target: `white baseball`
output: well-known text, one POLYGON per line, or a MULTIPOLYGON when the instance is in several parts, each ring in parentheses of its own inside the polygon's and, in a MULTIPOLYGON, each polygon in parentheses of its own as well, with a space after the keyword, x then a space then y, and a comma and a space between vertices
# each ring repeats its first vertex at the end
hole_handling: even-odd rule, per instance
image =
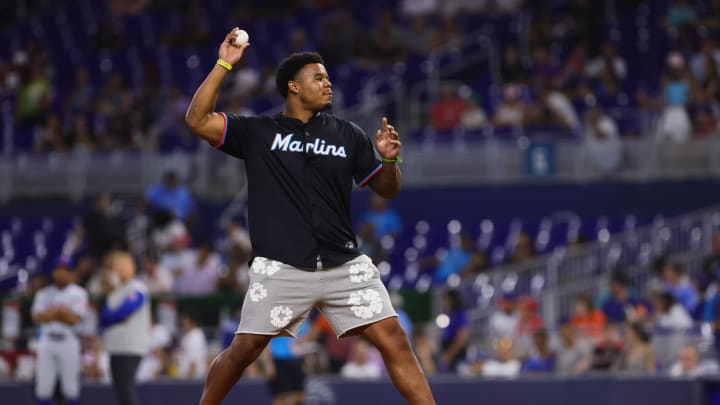
POLYGON ((237 29, 237 36, 234 43, 235 45, 239 46, 248 42, 249 38, 249 37, 248 33, 244 30, 237 29))

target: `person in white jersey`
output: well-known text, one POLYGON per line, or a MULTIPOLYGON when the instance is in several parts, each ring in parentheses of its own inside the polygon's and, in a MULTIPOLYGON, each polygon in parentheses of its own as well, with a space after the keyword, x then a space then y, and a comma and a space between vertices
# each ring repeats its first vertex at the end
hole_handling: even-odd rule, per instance
POLYGON ((72 263, 69 259, 61 257, 55 260, 52 274, 53 284, 40 290, 35 296, 31 310, 33 322, 39 326, 37 353, 37 369, 35 385, 35 392, 38 405, 51 405, 56 382, 60 378, 61 391, 68 405, 79 405, 81 369, 81 356, 80 343, 75 328, 87 312, 88 304, 87 292, 81 287, 73 283, 72 263))
POLYGON ((109 262, 110 266, 107 270, 106 279, 109 292, 105 305, 100 314, 100 327, 104 328, 103 341, 104 347, 110 356, 110 366, 114 390, 120 405, 137 405, 138 401, 135 389, 135 378, 141 359, 149 352, 151 329, 150 296, 145 285, 139 280, 135 278, 135 264, 131 254, 124 252, 118 252, 113 255, 109 262))

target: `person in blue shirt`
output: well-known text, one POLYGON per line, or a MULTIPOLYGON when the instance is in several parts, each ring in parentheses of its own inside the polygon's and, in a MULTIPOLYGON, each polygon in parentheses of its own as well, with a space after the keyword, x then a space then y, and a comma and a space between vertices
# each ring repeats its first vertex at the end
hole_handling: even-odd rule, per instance
POLYGON ((372 224, 377 238, 382 238, 383 236, 390 235, 396 236, 401 233, 403 225, 400 216, 394 211, 388 208, 386 200, 373 192, 370 198, 370 211, 366 213, 362 220, 363 223, 368 223, 372 224))
POLYGON ((195 208, 195 201, 186 187, 180 184, 175 172, 169 171, 164 174, 162 183, 151 186, 147 191, 145 197, 149 205, 156 210, 163 210, 171 212, 177 218, 184 221, 191 215, 195 208))
POLYGON ((669 292, 674 296, 675 300, 683 306, 688 313, 692 313, 699 302, 699 298, 697 293, 689 281, 684 275, 684 271, 679 264, 669 262, 664 266, 662 275, 665 286, 665 290, 669 292))
MULTIPOLYGON (((261 362, 263 366, 269 389, 273 398, 273 404, 294 405, 301 405, 304 400, 304 385, 306 376, 303 367, 303 355, 299 352, 297 343, 301 341, 291 337, 282 336, 273 338, 261 356, 261 362)), ((299 339, 306 335, 310 329, 307 322, 304 322, 298 334, 299 339)))
POLYGON ((546 330, 542 329, 536 331, 533 335, 534 350, 522 365, 522 373, 537 373, 554 372, 555 363, 555 357, 550 347, 546 330))
POLYGON ((443 283, 453 274, 457 274, 462 276, 475 273, 483 269, 486 265, 485 256, 475 248, 475 241, 471 234, 465 233, 461 234, 461 241, 460 246, 450 248, 444 258, 435 260, 437 267, 433 276, 433 280, 437 283, 443 283))
POLYGON ((462 298, 457 290, 448 290, 443 297, 444 310, 449 321, 442 331, 441 342, 442 360, 444 364, 451 371, 455 372, 459 364, 466 358, 469 339, 470 335, 468 326, 469 320, 462 298))
POLYGON ((391 296, 391 301, 396 312, 401 326, 404 330, 410 340, 411 345, 413 342, 413 326, 412 321, 407 313, 403 310, 404 303, 404 299, 398 292, 392 292, 390 298, 391 296))
POLYGON ((630 284, 628 278, 622 273, 615 273, 610 283, 610 295, 604 302, 602 306, 602 310, 610 323, 625 322, 628 320, 628 314, 636 313, 638 311, 643 311, 648 312, 650 307, 649 303, 641 299, 632 296, 630 289, 630 284))
POLYGON ((223 348, 228 348, 232 342, 235 336, 240 320, 242 309, 242 307, 240 304, 233 312, 232 316, 223 321, 220 327, 222 336, 223 348))

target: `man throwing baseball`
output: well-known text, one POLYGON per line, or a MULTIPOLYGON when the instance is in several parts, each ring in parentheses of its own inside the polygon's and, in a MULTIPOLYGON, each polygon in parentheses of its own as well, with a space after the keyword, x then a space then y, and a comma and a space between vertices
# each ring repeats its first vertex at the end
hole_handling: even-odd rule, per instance
POLYGON ((215 104, 222 81, 250 44, 235 44, 239 31, 236 27, 226 37, 219 49, 219 61, 195 93, 186 115, 186 122, 196 134, 221 151, 244 160, 248 179, 249 225, 253 250, 249 287, 245 297, 240 324, 230 347, 217 356, 210 367, 200 405, 219 405, 248 365, 258 357, 273 336, 286 335, 295 336, 311 309, 315 306, 324 313, 339 337, 362 335, 379 349, 395 386, 411 405, 435 404, 427 381, 413 353, 376 268, 368 257, 358 251, 350 217, 350 198, 353 180, 360 187, 368 186, 382 197, 393 198, 400 190, 401 182, 398 132, 384 118, 373 142, 359 127, 325 112, 332 103, 332 87, 321 56, 315 53, 290 54, 277 68, 276 87, 285 100, 284 112, 275 116, 247 117, 215 112, 215 104))

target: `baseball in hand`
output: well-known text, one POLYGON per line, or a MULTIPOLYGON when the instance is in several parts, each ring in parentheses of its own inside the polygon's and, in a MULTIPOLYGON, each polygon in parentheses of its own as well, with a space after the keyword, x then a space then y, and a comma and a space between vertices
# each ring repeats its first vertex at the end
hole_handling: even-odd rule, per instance
POLYGON ((234 43, 236 46, 240 46, 248 42, 249 38, 249 37, 248 33, 244 30, 238 29, 237 32, 237 36, 234 43))

